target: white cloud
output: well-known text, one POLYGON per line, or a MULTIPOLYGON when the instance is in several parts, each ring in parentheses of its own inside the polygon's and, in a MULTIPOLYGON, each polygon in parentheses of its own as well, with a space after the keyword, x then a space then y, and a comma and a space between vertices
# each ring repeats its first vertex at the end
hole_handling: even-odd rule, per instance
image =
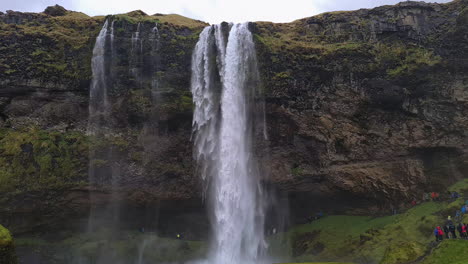
MULTIPOLYGON (((394 4, 399 2, 399 0, 291 0, 0 0, 0 10, 6 10, 10 9, 20 11, 39 12, 45 9, 45 7, 56 3, 62 5, 67 9, 84 12, 90 15, 102 15, 122 13, 140 9, 149 14, 160 13, 175 13, 202 20, 212 23, 218 23, 222 21, 236 22, 253 21, 263 21, 286 22, 314 15, 322 12, 342 10, 350 10, 362 8, 369 8, 386 4, 394 4)), ((439 2, 449 2, 449 0, 440 0, 439 2)))

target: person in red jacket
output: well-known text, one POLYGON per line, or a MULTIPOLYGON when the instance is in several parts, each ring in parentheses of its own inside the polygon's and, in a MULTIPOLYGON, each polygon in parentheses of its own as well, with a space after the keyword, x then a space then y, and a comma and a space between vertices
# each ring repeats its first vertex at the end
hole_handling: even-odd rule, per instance
POLYGON ((440 226, 439 225, 437 228, 438 234, 438 238, 440 242, 441 240, 442 242, 444 233, 440 226))
POLYGON ((466 239, 468 238, 466 225, 464 224, 461 226, 462 230, 462 236, 465 240, 466 239))

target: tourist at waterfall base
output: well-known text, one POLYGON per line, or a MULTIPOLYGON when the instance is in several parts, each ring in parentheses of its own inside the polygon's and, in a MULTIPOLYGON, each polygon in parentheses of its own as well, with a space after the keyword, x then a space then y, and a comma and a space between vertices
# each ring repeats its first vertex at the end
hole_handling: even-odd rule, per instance
POLYGON ((443 239, 444 232, 443 231, 440 226, 436 226, 438 227, 434 230, 434 234, 436 235, 436 241, 442 241, 443 239))
POLYGON ((468 237, 467 232, 467 228, 465 224, 462 224, 461 229, 462 227, 462 230, 461 237, 465 239, 467 239, 468 237))
POLYGON ((456 239, 457 238, 456 233, 456 227, 452 224, 453 225, 449 225, 449 230, 453 239, 456 239))
POLYGON ((450 238, 450 234, 449 230, 448 225, 444 225, 443 228, 443 233, 445 233, 446 239, 449 239, 450 238))
POLYGON ((457 225, 457 229, 461 238, 463 238, 463 231, 462 227, 463 225, 464 224, 460 223, 457 225))

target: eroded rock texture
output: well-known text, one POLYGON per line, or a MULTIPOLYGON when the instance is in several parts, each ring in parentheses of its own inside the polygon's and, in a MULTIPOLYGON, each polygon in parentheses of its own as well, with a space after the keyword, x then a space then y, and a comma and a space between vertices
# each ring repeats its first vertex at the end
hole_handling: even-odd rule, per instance
MULTIPOLYGON (((269 186, 289 195, 291 211, 299 217, 309 215, 316 210, 359 213, 385 213, 421 198, 424 191, 443 191, 445 186, 465 176, 467 167, 466 142, 468 87, 468 10, 466 1, 454 1, 447 4, 432 4, 409 2, 367 10, 328 13, 284 24, 252 23, 250 29, 254 32, 266 105, 269 142, 256 147, 269 186)), ((202 190, 192 158, 190 72, 191 54, 204 23, 173 15, 149 16, 140 11, 109 17, 92 17, 54 7, 41 14, 10 12, 0 14, 0 176, 3 208, 0 217, 8 223, 25 226, 41 223, 40 218, 15 221, 21 213, 63 217, 86 214, 89 206, 89 191, 96 192, 94 203, 104 203, 110 198, 109 190, 88 187, 87 164, 92 161, 106 170, 110 165, 104 160, 88 160, 89 151, 104 145, 112 147, 121 166, 121 198, 131 209, 158 205, 166 214, 197 214, 202 206, 202 190), (105 19, 114 22, 115 41, 108 55, 113 129, 105 139, 86 136, 92 51, 95 39, 105 19), (132 38, 139 27, 141 40, 136 54, 132 38), (156 53, 151 40, 157 24, 159 41, 156 53), (153 80, 157 80, 157 93, 154 92, 153 80)))

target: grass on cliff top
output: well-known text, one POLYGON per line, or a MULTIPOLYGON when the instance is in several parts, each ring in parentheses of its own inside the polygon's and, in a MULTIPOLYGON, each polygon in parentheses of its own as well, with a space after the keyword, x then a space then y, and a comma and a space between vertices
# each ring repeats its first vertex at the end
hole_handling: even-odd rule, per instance
POLYGON ((102 17, 90 17, 82 13, 76 12, 69 12, 64 16, 52 17, 40 14, 36 14, 39 16, 43 16, 44 22, 39 22, 36 20, 32 20, 22 24, 0 24, 0 28, 3 31, 0 36, 11 34, 22 35, 29 35, 33 37, 39 37, 44 36, 63 44, 67 44, 76 49, 86 46, 91 38, 97 34, 103 21, 102 17))
POLYGON ((207 23, 197 20, 196 20, 176 14, 155 14, 150 16, 139 10, 134 11, 127 13, 114 15, 115 18, 125 20, 130 23, 135 24, 141 22, 156 22, 160 24, 163 23, 167 23, 173 25, 173 26, 184 27, 191 29, 195 29, 202 28, 208 25, 207 23))
POLYGON ((199 28, 207 26, 208 24, 204 22, 186 17, 176 14, 160 15, 158 14, 151 16, 156 18, 162 23, 167 23, 180 26, 191 28, 199 28))
POLYGON ((421 264, 443 264, 447 263, 454 264, 464 264, 468 263, 468 241, 464 240, 445 240, 436 247, 430 255, 421 262, 421 264))
POLYGON ((12 238, 10 233, 6 228, 1 225, 0 226, 0 247, 3 246, 10 245, 12 242, 12 238))

